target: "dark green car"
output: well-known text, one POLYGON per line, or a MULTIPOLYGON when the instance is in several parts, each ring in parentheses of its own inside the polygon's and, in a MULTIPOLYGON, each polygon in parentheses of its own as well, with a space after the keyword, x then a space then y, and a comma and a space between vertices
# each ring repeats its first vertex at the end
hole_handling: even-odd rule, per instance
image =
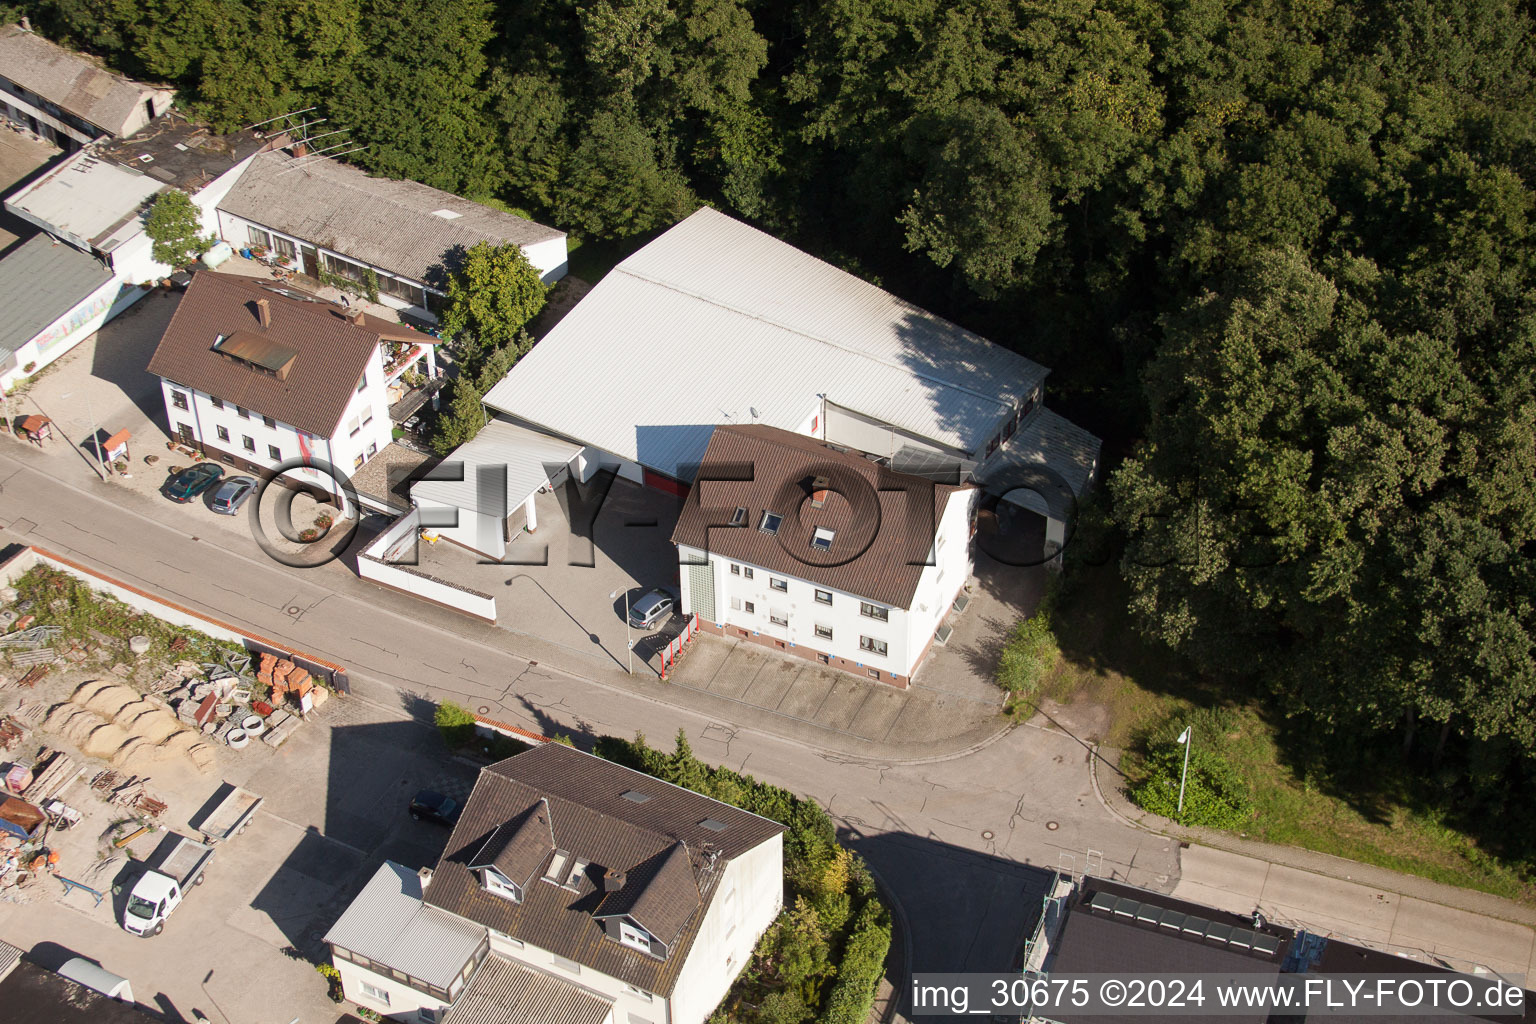
POLYGON ((179 503, 186 503, 221 479, 224 472, 222 467, 210 462, 202 462, 186 469, 170 478, 165 487, 165 493, 170 499, 179 503))

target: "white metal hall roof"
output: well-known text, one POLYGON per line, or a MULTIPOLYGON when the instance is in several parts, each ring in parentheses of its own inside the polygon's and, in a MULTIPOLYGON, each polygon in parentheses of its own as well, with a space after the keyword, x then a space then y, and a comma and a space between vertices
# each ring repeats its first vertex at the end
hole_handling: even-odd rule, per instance
POLYGON ((505 517, 547 481, 550 475, 579 452, 581 446, 498 419, 492 419, 472 440, 454 450, 433 473, 439 473, 456 463, 462 464, 462 480, 425 478, 410 485, 413 503, 454 508, 505 517), (482 489, 479 469, 483 467, 506 467, 504 496, 482 489))
POLYGON ((755 423, 803 431, 822 398, 954 449, 981 451, 1008 410, 1020 403, 1049 372, 1043 367, 717 211, 705 207, 619 264, 485 396, 489 406, 678 478, 690 480, 715 425, 755 423))
POLYGON ((485 938, 484 929, 464 919, 422 902, 421 881, 417 873, 394 861, 386 861, 325 936, 325 941, 397 970, 435 987, 448 988, 485 938))

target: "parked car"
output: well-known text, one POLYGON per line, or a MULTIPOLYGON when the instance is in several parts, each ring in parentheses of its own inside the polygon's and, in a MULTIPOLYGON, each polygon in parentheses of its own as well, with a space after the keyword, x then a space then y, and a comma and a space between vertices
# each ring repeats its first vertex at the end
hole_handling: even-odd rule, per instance
POLYGON ((450 827, 456 824, 462 810, 462 805, 454 799, 432 790, 422 790, 412 798, 409 808, 409 812, 414 821, 429 820, 450 827))
POLYGON ((236 476, 225 479, 214 494, 212 501, 212 508, 215 513, 234 516, 257 489, 258 483, 254 478, 247 476, 236 476))
POLYGON ((660 588, 654 588, 648 591, 637 600, 631 603, 629 611, 629 624, 636 629, 649 629, 665 621, 674 608, 674 600, 670 593, 660 588))
POLYGON ((187 503, 223 477, 223 468, 211 462, 201 462, 184 470, 170 478, 166 485, 165 492, 170 499, 179 503, 187 503))

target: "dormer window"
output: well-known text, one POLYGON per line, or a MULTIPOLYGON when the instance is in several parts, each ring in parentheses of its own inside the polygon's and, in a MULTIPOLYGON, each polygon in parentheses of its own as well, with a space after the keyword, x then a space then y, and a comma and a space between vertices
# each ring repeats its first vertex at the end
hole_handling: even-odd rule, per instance
POLYGON ((483 867, 480 872, 483 888, 488 892, 516 903, 521 903, 523 895, 521 888, 515 883, 508 879, 499 871, 493 867, 483 867))
POLYGON ((816 527, 809 544, 815 549, 822 551, 829 551, 835 536, 835 531, 824 527, 816 527))
POLYGON ((622 919, 619 923, 619 939, 622 944, 647 953, 651 953, 651 935, 628 919, 622 919))

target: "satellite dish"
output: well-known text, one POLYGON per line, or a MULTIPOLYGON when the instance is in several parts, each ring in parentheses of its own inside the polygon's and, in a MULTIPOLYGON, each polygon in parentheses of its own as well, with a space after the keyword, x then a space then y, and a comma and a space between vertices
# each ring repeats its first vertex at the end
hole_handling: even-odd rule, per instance
POLYGON ((756 420, 759 416, 758 410, 754 407, 749 407, 749 411, 751 416, 753 420, 756 420))

